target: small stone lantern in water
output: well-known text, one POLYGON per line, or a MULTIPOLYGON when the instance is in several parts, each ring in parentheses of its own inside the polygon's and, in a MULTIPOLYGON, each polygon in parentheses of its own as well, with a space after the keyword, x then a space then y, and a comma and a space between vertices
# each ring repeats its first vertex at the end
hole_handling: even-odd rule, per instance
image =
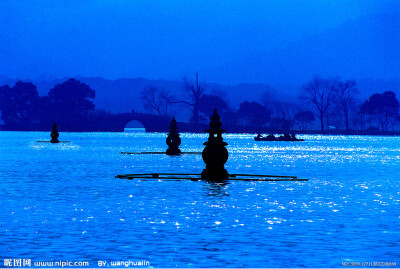
POLYGON ((181 143, 181 138, 179 137, 179 133, 177 132, 178 126, 177 128, 177 123, 174 117, 173 117, 170 123, 170 128, 169 126, 170 131, 166 140, 166 142, 168 146, 168 148, 166 152, 167 155, 179 155, 181 152, 180 148, 179 150, 179 146, 181 143))
POLYGON ((221 128, 222 124, 215 108, 209 124, 210 128, 206 131, 209 135, 208 141, 204 143, 205 147, 202 154, 203 159, 207 167, 201 172, 201 178, 214 181, 219 181, 228 180, 229 174, 224 167, 224 165, 228 159, 228 152, 225 146, 229 144, 223 142, 222 133, 226 132, 221 128))
POLYGON ((51 133, 51 141, 49 142, 54 143, 59 143, 58 136, 59 138, 58 128, 55 122, 53 125, 53 129, 51 133))

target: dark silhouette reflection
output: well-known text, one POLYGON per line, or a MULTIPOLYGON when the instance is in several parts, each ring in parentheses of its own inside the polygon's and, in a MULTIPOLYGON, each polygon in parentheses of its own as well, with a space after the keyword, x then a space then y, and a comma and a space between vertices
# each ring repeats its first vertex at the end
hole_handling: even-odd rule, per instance
POLYGON ((210 128, 205 132, 209 133, 208 141, 204 143, 205 147, 202 154, 203 159, 207 167, 202 171, 201 176, 202 179, 219 182, 228 179, 229 175, 227 171, 224 167, 224 165, 228 159, 228 152, 225 146, 229 144, 223 142, 222 133, 226 132, 221 128, 222 124, 219 116, 215 108, 209 124, 210 128))
POLYGON ((177 128, 177 123, 174 117, 173 117, 170 123, 169 130, 170 128, 170 131, 166 140, 166 142, 168 146, 168 148, 166 152, 167 155, 179 155, 181 152, 180 148, 179 150, 179 146, 181 143, 181 138, 179 137, 179 133, 177 132, 178 126, 177 128))
POLYGON ((208 182, 202 185, 205 186, 206 190, 206 196, 215 197, 220 197, 229 196, 228 191, 229 182, 225 180, 220 181, 222 182, 210 181, 206 181, 208 182))
POLYGON ((51 141, 49 142, 54 143, 59 143, 58 136, 59 138, 58 128, 55 122, 54 121, 53 128, 53 129, 51 133, 51 141))

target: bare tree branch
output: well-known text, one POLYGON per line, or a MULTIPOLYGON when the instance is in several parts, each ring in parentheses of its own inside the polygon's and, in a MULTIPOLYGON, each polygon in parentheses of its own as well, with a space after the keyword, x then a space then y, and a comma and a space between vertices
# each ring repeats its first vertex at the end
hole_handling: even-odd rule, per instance
POLYGON ((332 100, 333 92, 339 80, 335 78, 329 79, 323 79, 319 76, 315 76, 311 81, 303 85, 301 92, 301 98, 305 99, 315 105, 317 112, 318 112, 316 116, 320 119, 321 126, 321 130, 324 131, 324 117, 331 104, 332 100))
POLYGON ((159 116, 163 116, 163 117, 167 116, 168 112, 168 108, 170 103, 168 100, 174 98, 171 96, 169 96, 168 92, 164 90, 159 91, 156 87, 150 86, 152 87, 145 88, 141 93, 141 97, 144 102, 146 107, 151 110, 154 110, 159 116))
POLYGON ((333 101, 337 106, 343 117, 345 122, 346 130, 349 130, 349 124, 350 110, 355 106, 356 102, 356 95, 360 93, 356 87, 356 82, 352 80, 346 80, 348 81, 338 83, 334 93, 334 97, 333 101))

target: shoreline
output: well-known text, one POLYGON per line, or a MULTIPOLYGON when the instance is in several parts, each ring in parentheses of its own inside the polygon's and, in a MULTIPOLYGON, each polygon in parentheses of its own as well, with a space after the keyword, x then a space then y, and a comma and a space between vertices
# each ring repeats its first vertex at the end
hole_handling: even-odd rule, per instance
MULTIPOLYGON (((254 129, 246 131, 242 128, 231 131, 227 127, 225 134, 252 134, 257 135, 257 133, 261 133, 262 135, 266 135, 271 133, 277 135, 287 133, 293 133, 293 132, 297 135, 323 135, 346 136, 400 136, 400 131, 361 131, 351 130, 347 131, 343 130, 331 130, 327 131, 313 130, 273 130, 255 131, 254 129)), ((60 132, 67 133, 99 133, 103 132, 110 133, 132 133, 128 132, 116 130, 65 130, 67 131, 60 130, 60 132)), ((36 130, 23 129, 25 130, 17 129, 1 129, 0 127, 0 132, 51 132, 51 130, 41 130, 35 129, 36 130)), ((178 133, 205 133, 205 129, 202 131, 197 129, 195 130, 182 130, 178 133)), ((153 130, 144 132, 148 133, 166 133, 169 131, 161 130, 153 130)))

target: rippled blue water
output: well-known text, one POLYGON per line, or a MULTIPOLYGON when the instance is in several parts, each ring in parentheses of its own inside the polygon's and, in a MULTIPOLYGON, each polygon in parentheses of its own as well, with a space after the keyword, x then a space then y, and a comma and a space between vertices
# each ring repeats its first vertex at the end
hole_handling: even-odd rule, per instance
MULTIPOLYGON (((60 138, 72 143, 54 145, 34 141, 50 139, 49 133, 33 132, 0 132, 0 264, 4 258, 20 258, 35 261, 62 260, 89 261, 92 267, 100 260, 145 260, 155 267, 336 267, 347 261, 383 261, 396 262, 400 267, 400 183, 400 137, 351 136, 303 136, 306 142, 255 142, 252 135, 225 135, 230 156, 225 168, 231 173, 260 173, 292 175, 311 179, 307 182, 230 182, 226 185, 187 181, 147 181, 115 179, 116 174, 152 172, 187 172, 200 173, 204 167, 201 155, 187 155, 176 157, 160 155, 121 155, 121 151, 165 151, 165 133, 60 133, 60 138)), ((206 134, 182 134, 182 151, 202 151, 206 134)))

